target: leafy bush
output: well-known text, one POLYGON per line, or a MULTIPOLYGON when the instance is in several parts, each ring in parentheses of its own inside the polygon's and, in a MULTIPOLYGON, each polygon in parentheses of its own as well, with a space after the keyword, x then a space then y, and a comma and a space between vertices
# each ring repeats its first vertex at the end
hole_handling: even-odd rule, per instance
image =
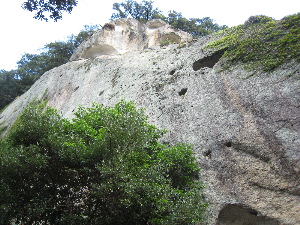
POLYGON ((265 16, 256 16, 250 17, 244 24, 226 30, 223 37, 214 42, 210 43, 209 48, 224 49, 226 50, 223 58, 227 58, 227 63, 224 64, 224 68, 227 69, 232 65, 239 63, 245 64, 245 68, 251 70, 256 70, 271 71, 279 67, 279 66, 292 60, 300 61, 300 13, 288 16, 279 21, 276 21, 269 17, 265 16))
POLYGON ((53 109, 45 107, 45 104, 32 104, 23 113, 11 129, 7 137, 0 141, 0 224, 7 224, 12 222, 26 224, 193 224, 202 219, 202 214, 206 206, 202 199, 202 185, 197 180, 199 170, 191 146, 186 144, 178 144, 174 146, 167 146, 159 143, 159 138, 166 132, 147 123, 147 117, 142 109, 136 109, 133 103, 121 101, 113 107, 105 107, 96 104, 89 108, 80 108, 75 114, 75 118, 71 120, 64 119, 53 109))
POLYGON ((268 22, 272 22, 273 20, 273 18, 267 16, 261 15, 257 15, 259 16, 250 16, 246 22, 244 24, 245 27, 250 27, 255 24, 263 24, 268 22))

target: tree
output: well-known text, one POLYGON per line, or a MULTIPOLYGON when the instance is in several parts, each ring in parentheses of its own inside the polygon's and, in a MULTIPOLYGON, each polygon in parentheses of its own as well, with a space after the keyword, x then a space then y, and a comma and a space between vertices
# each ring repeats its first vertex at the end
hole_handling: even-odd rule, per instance
POLYGON ((99 26, 97 25, 84 25, 84 29, 83 29, 76 35, 71 35, 68 40, 70 42, 73 44, 73 51, 86 39, 90 37, 95 31, 99 29, 99 26))
POLYGON ((34 18, 36 19, 48 21, 48 17, 53 20, 56 21, 60 19, 62 19, 62 12, 67 12, 71 13, 74 7, 77 6, 77 0, 28 0, 23 3, 22 8, 31 12, 35 12, 35 14, 34 18))
POLYGON ((186 144, 179 144, 172 146, 167 146, 159 143, 159 139, 165 132, 147 123, 147 117, 142 109, 135 109, 134 103, 121 101, 113 107, 106 107, 96 104, 90 108, 80 108, 75 114, 75 118, 71 120, 64 119, 53 109, 45 107, 45 103, 36 105, 32 104, 19 118, 6 138, 0 141, 0 224, 8 224, 12 222, 27 224, 130 224, 178 224, 189 225, 201 220, 206 204, 202 203, 201 184, 197 181, 199 170, 191 146, 186 144))
POLYGON ((26 76, 32 77, 34 81, 38 78, 43 74, 51 69, 66 63, 68 62, 71 56, 77 47, 96 30, 99 26, 91 26, 85 25, 83 30, 81 30, 77 36, 71 35, 66 42, 60 41, 50 43, 45 45, 40 54, 30 54, 26 53, 22 56, 21 60, 17 62, 18 66, 19 78, 26 76))
POLYGON ((17 88, 17 81, 14 76, 14 71, 10 71, 0 70, 0 109, 4 108, 7 104, 11 102, 20 94, 18 89, 17 88))
POLYGON ((202 37, 219 31, 228 28, 225 24, 221 26, 213 22, 215 21, 209 17, 204 17, 201 19, 197 18, 193 18, 189 19, 189 25, 187 29, 183 31, 185 31, 190 33, 195 37, 202 37))
POLYGON ((40 54, 33 54, 27 53, 23 54, 22 58, 17 62, 18 68, 10 71, 0 70, 0 100, 0 110, 8 104, 18 96, 24 93, 34 84, 36 80, 46 72, 65 63, 67 63, 73 52, 76 48, 98 28, 98 26, 90 26, 86 25, 83 30, 80 31, 78 35, 71 35, 66 42, 61 41, 55 42, 50 43, 45 45, 40 54))
POLYGON ((174 11, 169 11, 168 16, 166 17, 164 16, 160 18, 175 28, 182 30, 191 34, 196 38, 202 37, 213 33, 227 28, 227 26, 225 25, 221 26, 213 22, 215 21, 209 17, 205 17, 201 19, 199 18, 192 18, 188 19, 182 16, 182 14, 173 10, 174 11))
POLYGON ((149 1, 143 0, 141 4, 135 1, 131 0, 127 0, 127 1, 120 3, 114 3, 113 6, 113 10, 116 10, 117 12, 112 14, 111 19, 112 20, 120 18, 126 18, 130 17, 141 21, 146 22, 149 20, 159 17, 160 14, 161 16, 161 11, 156 8, 153 8, 153 1, 149 1))
POLYGON ((167 17, 162 17, 163 20, 168 23, 172 26, 178 29, 182 30, 191 34, 195 37, 202 37, 210 34, 227 28, 227 26, 225 25, 221 26, 215 23, 214 23, 213 19, 209 18, 210 17, 205 17, 201 19, 199 18, 192 18, 188 19, 182 16, 182 14, 178 12, 174 11, 169 11, 169 12, 167 17))
POLYGON ((29 77, 34 82, 38 78, 44 73, 50 70, 67 62, 71 56, 74 50, 73 42, 68 41, 66 42, 56 42, 50 43, 45 45, 40 54, 31 54, 25 53, 19 61, 17 62, 19 75, 18 73, 19 79, 24 79, 24 77, 29 77))
POLYGON ((164 16, 160 10, 153 7, 153 1, 147 1, 145 0, 141 3, 132 0, 128 0, 121 3, 113 3, 113 9, 118 12, 112 14, 111 20, 121 18, 133 18, 141 21, 142 22, 146 22, 152 19, 161 19, 169 24, 175 28, 185 31, 192 34, 195 38, 205 36, 214 32, 228 28, 225 25, 221 26, 215 23, 211 18, 207 17, 201 18, 203 19, 197 18, 192 18, 188 19, 182 16, 182 14, 173 10, 169 11, 168 16, 164 16))

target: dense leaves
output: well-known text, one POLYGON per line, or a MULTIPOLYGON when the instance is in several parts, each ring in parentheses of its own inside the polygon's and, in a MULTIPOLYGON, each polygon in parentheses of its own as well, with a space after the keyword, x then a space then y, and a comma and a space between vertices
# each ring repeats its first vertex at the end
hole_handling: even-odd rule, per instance
POLYGON ((44 20, 48 21, 48 18, 52 19, 56 21, 62 18, 62 13, 65 12, 71 13, 73 9, 77 4, 77 0, 27 0, 22 4, 23 9, 27 10, 31 12, 35 12, 35 16, 34 17, 35 19, 44 20))
POLYGON ((228 68, 232 65, 239 63, 243 63, 247 69, 257 71, 255 70, 271 71, 279 67, 279 66, 292 60, 300 61, 300 13, 284 17, 282 20, 278 21, 266 16, 252 16, 242 25, 228 29, 223 34, 222 38, 210 44, 209 47, 226 50, 224 56, 227 60, 227 64, 224 64, 224 68, 228 68))
POLYGON ((13 221, 28 224, 140 224, 194 224, 201 219, 206 205, 202 201, 201 184, 196 182, 199 170, 190 145, 178 144, 174 146, 167 146, 159 143, 159 139, 165 132, 147 123, 147 117, 142 109, 135 109, 134 103, 121 101, 113 107, 105 107, 96 104, 90 108, 80 108, 76 113, 74 119, 70 120, 63 119, 54 109, 48 108, 44 104, 32 105, 24 111, 11 130, 6 139, 0 141, 0 224, 7 224, 13 221))
POLYGON ((18 81, 15 78, 14 71, 10 71, 0 70, 0 109, 4 107, 11 102, 21 93, 17 86, 18 81))
POLYGON ((215 23, 214 23, 213 19, 212 19, 208 17, 200 18, 192 18, 188 19, 182 16, 182 14, 175 11, 169 11, 168 15, 167 17, 163 16, 160 18, 171 25, 176 28, 187 32, 191 34, 196 38, 198 37, 202 37, 213 33, 227 28, 227 26, 225 25, 221 26, 215 23))
POLYGON ((113 5, 113 9, 117 12, 112 14, 111 19, 112 20, 122 18, 132 18, 145 22, 152 19, 157 18, 161 15, 161 11, 157 8, 154 8, 152 4, 153 4, 153 1, 146 1, 144 0, 140 3, 137 2, 132 0, 127 0, 127 1, 120 3, 114 3, 113 5))
POLYGON ((22 94, 27 91, 38 78, 46 72, 56 67, 68 62, 68 61, 74 50, 78 47, 80 43, 91 35, 98 27, 96 26, 85 26, 83 30, 77 35, 70 36, 66 42, 56 42, 50 43, 45 45, 40 54, 33 54, 25 53, 19 61, 17 62, 18 68, 10 71, 0 70, 0 110, 12 101, 18 96, 22 94))

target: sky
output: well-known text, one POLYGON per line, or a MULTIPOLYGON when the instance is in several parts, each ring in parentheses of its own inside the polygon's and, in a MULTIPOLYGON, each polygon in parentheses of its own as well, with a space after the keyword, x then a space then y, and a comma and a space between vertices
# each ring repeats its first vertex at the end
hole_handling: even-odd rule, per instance
MULTIPOLYGON (((57 41, 66 41, 68 36, 78 34, 84 27, 84 25, 103 25, 109 21, 113 12, 112 7, 115 2, 122 2, 125 0, 78 0, 78 4, 73 10, 71 14, 63 13, 63 19, 56 22, 51 21, 47 22, 34 19, 34 13, 23 10, 20 5, 26 0, 1 0, 0 5, 0 18, 1 24, 0 47, 0 69, 10 70, 16 68, 16 63, 24 53, 39 53, 45 44, 57 41)), ((286 16, 300 12, 300 0, 287 0, 283 1, 273 0, 247 0, 249 1, 236 0, 154 0, 153 5, 162 11, 166 15, 169 10, 174 10, 181 13, 185 18, 196 18, 211 17, 218 25, 226 25, 230 27, 244 23, 250 16, 257 15, 266 15, 278 20, 286 16)))

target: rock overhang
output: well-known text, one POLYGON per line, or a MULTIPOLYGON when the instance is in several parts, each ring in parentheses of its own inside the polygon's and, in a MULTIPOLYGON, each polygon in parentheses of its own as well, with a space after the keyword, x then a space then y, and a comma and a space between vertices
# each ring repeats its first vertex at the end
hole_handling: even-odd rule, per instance
POLYGON ((178 43, 192 41, 192 35, 174 28, 170 26, 170 25, 159 19, 150 20, 145 24, 133 19, 119 19, 103 25, 102 29, 97 31, 89 38, 82 43, 75 51, 69 61, 74 61, 80 59, 96 58, 96 57, 104 55, 112 55, 121 54, 132 51, 139 51, 156 46, 159 46, 161 42, 178 43))

